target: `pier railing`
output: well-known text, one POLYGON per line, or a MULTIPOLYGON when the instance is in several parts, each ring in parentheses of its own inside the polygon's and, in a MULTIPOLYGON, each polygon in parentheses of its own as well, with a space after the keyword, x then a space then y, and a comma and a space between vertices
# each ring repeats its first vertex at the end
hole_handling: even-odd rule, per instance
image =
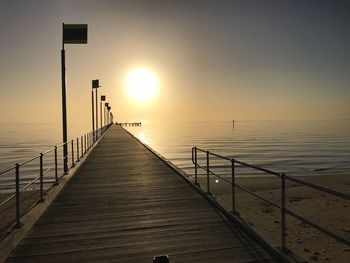
POLYGON ((0 172, 1 185, 3 187, 0 202, 0 239, 4 237, 12 229, 21 227, 21 218, 35 206, 39 203, 45 201, 45 194, 58 184, 60 179, 68 173, 80 160, 106 131, 112 125, 110 124, 100 128, 61 144, 57 145, 50 149, 34 157, 12 166, 0 172), (64 157, 62 151, 63 145, 67 145, 68 151, 68 155, 64 157), (13 176, 7 176, 5 180, 1 176, 8 175, 12 172, 13 176), (14 214, 11 210, 15 208, 14 214), (66 161, 67 166, 63 165, 66 161), (11 215, 15 215, 14 219, 11 215))
POLYGON ((205 189, 203 189, 207 195, 212 196, 211 187, 211 178, 214 177, 230 185, 232 204, 231 211, 234 215, 239 217, 239 212, 236 208, 236 204, 238 201, 236 195, 236 188, 275 208, 280 210, 280 246, 282 251, 286 251, 286 214, 317 230, 333 238, 338 241, 350 246, 350 239, 347 238, 338 234, 333 230, 327 229, 298 213, 286 207, 286 181, 288 181, 302 185, 321 192, 327 194, 335 196, 344 200, 350 201, 350 195, 317 185, 288 175, 284 173, 279 173, 234 159, 223 156, 193 146, 192 151, 192 161, 194 165, 195 174, 194 175, 194 184, 201 188, 199 181, 199 170, 204 171, 204 178, 202 177, 205 181, 205 189), (258 194, 253 191, 241 186, 236 183, 236 169, 239 167, 246 167, 262 173, 266 175, 277 177, 280 181, 280 203, 276 203, 258 194), (215 171, 221 168, 225 169, 224 173, 219 173, 215 171), (217 162, 212 162, 214 158, 218 159, 222 162, 218 165, 217 162))

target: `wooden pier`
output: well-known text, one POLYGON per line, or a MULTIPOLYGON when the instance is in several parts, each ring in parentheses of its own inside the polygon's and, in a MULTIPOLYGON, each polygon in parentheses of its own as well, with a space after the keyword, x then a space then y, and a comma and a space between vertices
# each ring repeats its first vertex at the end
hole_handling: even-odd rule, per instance
POLYGON ((7 262, 151 262, 156 255, 169 255, 171 263, 180 262, 212 263, 241 262, 276 262, 264 249, 245 233, 227 219, 179 176, 155 155, 148 150, 121 127, 114 125, 107 132, 66 186, 8 258, 7 262))

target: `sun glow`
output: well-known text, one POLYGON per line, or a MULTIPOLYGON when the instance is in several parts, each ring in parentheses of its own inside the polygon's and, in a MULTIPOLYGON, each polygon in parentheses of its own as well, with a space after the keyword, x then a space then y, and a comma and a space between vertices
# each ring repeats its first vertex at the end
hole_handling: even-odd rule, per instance
POLYGON ((138 68, 133 70, 128 73, 125 79, 125 85, 129 96, 139 102, 145 102, 149 101, 156 95, 158 88, 158 81, 157 77, 151 69, 145 68, 138 68))

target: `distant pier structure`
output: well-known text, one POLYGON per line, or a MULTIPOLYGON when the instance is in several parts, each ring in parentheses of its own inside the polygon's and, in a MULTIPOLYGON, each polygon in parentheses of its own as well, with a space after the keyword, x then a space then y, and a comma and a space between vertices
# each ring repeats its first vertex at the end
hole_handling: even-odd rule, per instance
POLYGON ((123 126, 142 126, 142 122, 122 122, 118 123, 117 121, 116 125, 123 126))

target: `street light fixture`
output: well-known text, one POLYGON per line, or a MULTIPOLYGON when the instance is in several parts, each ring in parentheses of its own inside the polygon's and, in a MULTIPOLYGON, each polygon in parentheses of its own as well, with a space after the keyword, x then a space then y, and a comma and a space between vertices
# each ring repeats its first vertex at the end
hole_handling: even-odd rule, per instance
POLYGON ((64 173, 67 173, 68 169, 68 156, 67 133, 67 121, 66 98, 66 80, 65 53, 64 44, 87 44, 87 24, 63 24, 62 39, 61 62, 61 70, 62 92, 62 117, 63 139, 63 157, 64 173))

